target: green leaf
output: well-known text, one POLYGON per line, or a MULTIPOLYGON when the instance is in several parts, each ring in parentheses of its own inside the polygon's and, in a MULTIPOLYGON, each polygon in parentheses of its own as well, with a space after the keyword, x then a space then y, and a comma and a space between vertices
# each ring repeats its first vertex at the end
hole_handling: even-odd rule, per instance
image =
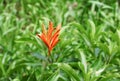
POLYGON ((3 36, 8 34, 9 32, 13 32, 18 28, 12 27, 14 28, 9 29, 3 33, 3 36))
POLYGON ((58 79, 60 76, 59 75, 59 71, 58 70, 52 74, 46 81, 58 81, 58 79))
POLYGON ((82 51, 84 50, 79 50, 81 57, 82 64, 84 65, 84 69, 85 71, 83 72, 87 73, 87 63, 85 55, 86 54, 82 51))
POLYGON ((76 80, 74 81, 80 81, 79 75, 77 73, 72 67, 67 64, 63 63, 59 63, 58 66, 58 67, 67 73, 71 78, 72 79, 74 80, 72 81, 76 80))
POLYGON ((74 22, 70 23, 69 25, 74 27, 78 29, 80 32, 81 33, 87 34, 85 29, 81 24, 74 22))
POLYGON ((96 31, 96 28, 94 22, 92 20, 88 20, 89 23, 91 28, 90 27, 91 32, 90 35, 92 39, 94 39, 96 31))

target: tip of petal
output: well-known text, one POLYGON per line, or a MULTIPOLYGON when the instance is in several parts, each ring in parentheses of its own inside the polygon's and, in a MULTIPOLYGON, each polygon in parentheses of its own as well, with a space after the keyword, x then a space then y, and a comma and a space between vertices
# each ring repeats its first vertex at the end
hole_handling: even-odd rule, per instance
POLYGON ((49 23, 49 24, 53 24, 50 20, 49 23))
POLYGON ((59 24, 56 28, 56 30, 60 30, 61 28, 61 24, 59 24))

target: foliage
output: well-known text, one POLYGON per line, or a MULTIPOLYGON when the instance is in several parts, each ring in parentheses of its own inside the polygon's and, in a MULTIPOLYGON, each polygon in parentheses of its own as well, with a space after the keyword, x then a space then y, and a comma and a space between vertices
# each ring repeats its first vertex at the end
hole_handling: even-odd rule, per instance
POLYGON ((0 0, 0 81, 120 81, 120 24, 120 1, 118 0, 61 0, 0 0), (42 31, 41 26, 43 24, 45 24, 47 28, 49 20, 50 21, 54 22, 54 27, 61 23, 62 27, 60 33, 60 41, 53 50, 50 57, 47 57, 47 50, 45 44, 35 35, 42 31))

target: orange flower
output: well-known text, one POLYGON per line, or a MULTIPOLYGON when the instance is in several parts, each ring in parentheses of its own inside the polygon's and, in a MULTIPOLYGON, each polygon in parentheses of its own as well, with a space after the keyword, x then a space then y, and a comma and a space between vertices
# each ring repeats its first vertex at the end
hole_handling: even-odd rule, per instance
POLYGON ((42 34, 37 34, 38 37, 41 38, 42 41, 44 42, 48 49, 48 54, 49 56, 52 50, 59 41, 59 38, 58 38, 60 31, 61 25, 59 25, 55 28, 53 28, 53 23, 51 22, 49 22, 49 26, 47 31, 43 23, 42 28, 42 34))

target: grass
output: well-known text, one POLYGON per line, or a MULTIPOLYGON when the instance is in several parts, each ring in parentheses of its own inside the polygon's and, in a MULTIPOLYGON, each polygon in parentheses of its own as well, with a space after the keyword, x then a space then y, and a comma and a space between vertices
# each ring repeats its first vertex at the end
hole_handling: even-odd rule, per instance
POLYGON ((0 81, 119 81, 120 79, 120 50, 119 52, 120 46, 120 8, 119 10, 120 5, 119 0, 107 0, 109 1, 103 0, 0 0, 0 81), (60 41, 55 47, 52 51, 51 56, 47 59, 47 49, 43 42, 35 35, 42 32, 41 25, 44 23, 47 28, 48 26, 48 22, 51 21, 54 23, 54 27, 61 23, 62 27, 60 33, 60 41), (49 58, 50 62, 47 62, 49 58))

